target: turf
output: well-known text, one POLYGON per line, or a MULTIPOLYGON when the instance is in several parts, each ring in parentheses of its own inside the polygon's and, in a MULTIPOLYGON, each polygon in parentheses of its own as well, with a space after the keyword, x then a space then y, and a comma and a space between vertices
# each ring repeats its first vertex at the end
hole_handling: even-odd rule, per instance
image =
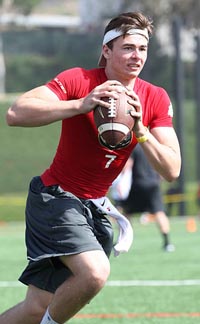
MULTIPOLYGON (((168 279, 172 282, 179 280, 200 280, 199 267, 200 262, 199 243, 200 239, 199 234, 200 225, 198 219, 196 219, 197 227, 197 231, 193 233, 189 233, 186 228, 187 218, 173 218, 171 221, 171 238, 176 247, 175 252, 171 253, 162 252, 161 245, 162 241, 156 225, 152 223, 144 226, 139 223, 138 219, 134 219, 133 225, 135 234, 134 244, 128 253, 123 254, 116 258, 111 255, 111 274, 107 285, 92 302, 85 307, 75 318, 71 320, 71 323, 85 324, 98 323, 104 324, 108 323, 119 324, 131 323, 144 324, 150 323, 163 324, 197 324, 200 320, 200 286, 198 282, 196 285, 187 285, 181 284, 177 286, 165 286, 164 284, 168 279), (147 286, 144 281, 151 281, 161 282, 161 286, 147 286), (116 286, 116 280, 117 282, 123 286, 116 286)), ((17 223, 3 223, 0 227, 0 244, 1 248, 0 259, 0 311, 2 312, 24 298, 26 290, 25 286, 17 286, 17 279, 26 263, 25 259, 26 255, 24 241, 24 227, 23 223, 15 222, 17 223), (16 286, 12 287, 13 282, 16 286)))

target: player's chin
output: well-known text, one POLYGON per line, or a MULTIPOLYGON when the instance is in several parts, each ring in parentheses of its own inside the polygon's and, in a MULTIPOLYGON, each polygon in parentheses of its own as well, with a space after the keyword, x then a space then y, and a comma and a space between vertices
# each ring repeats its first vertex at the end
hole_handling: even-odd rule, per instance
POLYGON ((134 78, 135 77, 139 76, 139 75, 141 71, 142 70, 136 69, 130 69, 129 72, 130 77, 134 78))
POLYGON ((127 69, 127 73, 128 73, 132 76, 138 76, 140 73, 142 69, 140 66, 135 66, 130 64, 129 66, 128 64, 126 71, 127 69))

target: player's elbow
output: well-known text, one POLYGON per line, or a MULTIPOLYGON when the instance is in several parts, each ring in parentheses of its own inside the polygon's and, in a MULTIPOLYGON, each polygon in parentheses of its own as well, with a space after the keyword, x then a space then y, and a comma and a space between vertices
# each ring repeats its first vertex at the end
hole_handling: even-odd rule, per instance
POLYGON ((176 180, 177 180, 177 179, 180 175, 181 169, 181 165, 182 163, 180 154, 178 155, 172 160, 170 162, 168 165, 168 168, 166 174, 167 175, 166 179, 168 182, 172 182, 176 180))
POLYGON ((17 120, 15 112, 10 108, 9 108, 6 114, 6 122, 8 126, 17 126, 17 120))
POLYGON ((166 181, 171 182, 175 181, 175 180, 179 177, 175 175, 171 175, 167 177, 165 177, 165 179, 166 181))
POLYGON ((169 171, 166 175, 165 173, 165 180, 169 182, 172 182, 176 180, 180 175, 180 167, 176 167, 178 168, 174 168, 170 170, 169 171))

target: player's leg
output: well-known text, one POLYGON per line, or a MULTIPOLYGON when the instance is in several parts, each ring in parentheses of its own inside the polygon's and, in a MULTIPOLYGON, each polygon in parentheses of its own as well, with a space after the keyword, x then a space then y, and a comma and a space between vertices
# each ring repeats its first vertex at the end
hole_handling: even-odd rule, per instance
MULTIPOLYGON (((58 308, 58 314, 61 308, 61 318, 57 319, 62 322, 62 318, 69 318, 95 295, 103 286, 108 276, 110 268, 108 258, 112 248, 113 238, 112 226, 102 215, 97 217, 102 221, 102 231, 96 227, 96 222, 89 209, 83 205, 79 199, 69 193, 65 193, 61 188, 48 188, 48 199, 46 199, 46 189, 36 177, 32 182, 26 210, 27 214, 26 240, 29 258, 34 261, 30 261, 19 280, 28 285, 32 284, 37 287, 46 291, 53 293, 59 289, 56 295, 54 310, 58 308), (65 258, 59 261, 58 256, 68 254, 65 258), (66 313, 62 314, 62 307, 66 308, 66 313), (56 217, 52 214, 52 210, 56 212, 56 217), (33 206, 33 200, 37 201, 33 206), (49 254, 48 258, 44 257, 49 254)), ((38 320, 44 313, 44 308, 47 308, 49 304, 48 298, 44 298, 45 303, 41 308, 40 299, 36 298, 38 301, 33 309, 28 294, 25 302, 20 304, 16 308, 12 310, 13 317, 10 312, 4 315, 5 321, 0 324, 39 324, 38 320), (27 314, 31 315, 31 319, 27 322, 27 314), (25 311, 26 302, 30 308, 25 311), (34 320, 34 315, 37 320, 34 320), (19 312, 17 315, 17 308, 19 312)), ((51 311, 51 306, 49 311, 52 316, 51 311)))
POLYGON ((163 238, 163 249, 168 252, 173 252, 175 249, 174 245, 170 243, 170 237, 169 239, 170 230, 170 226, 169 219, 165 213, 164 211, 159 211, 155 213, 155 218, 161 233, 163 238))
MULTIPOLYGON (((63 323, 75 314, 97 294, 104 285, 108 277, 110 270, 110 264, 108 258, 111 252, 113 244, 113 235, 112 226, 108 220, 104 215, 100 215, 96 207, 94 208, 93 204, 87 203, 88 207, 91 208, 93 216, 93 224, 98 240, 98 245, 94 244, 95 242, 91 245, 92 249, 90 251, 80 252, 75 255, 65 256, 60 257, 63 266, 65 265, 72 275, 58 287, 53 298, 41 323, 41 324, 58 323, 63 323), (98 247, 99 243, 102 244, 103 249, 98 247), (51 322, 48 321, 49 314, 51 318, 51 322)), ((87 246, 90 244, 90 239, 91 233, 88 232, 87 237, 88 235, 87 246)), ((57 265, 59 270, 62 265, 57 265)))
POLYGON ((47 309, 55 322, 59 323, 63 323, 75 314, 97 294, 104 285, 108 277, 110 271, 110 267, 108 259, 106 255, 103 251, 97 250, 99 251, 93 251, 81 253, 80 254, 61 258, 63 263, 67 265, 73 273, 56 291, 54 295, 46 291, 31 285, 29 286, 25 300, 7 311, 0 315, 0 324, 39 324, 43 316, 47 309))
MULTIPOLYGON (((99 250, 85 252, 77 255, 69 256, 61 258, 63 263, 72 271, 73 275, 62 284, 56 291, 53 298, 51 303, 48 308, 48 311, 52 319, 57 323, 61 324, 68 320, 72 317, 99 292, 104 285, 108 277, 110 270, 110 266, 109 261, 107 257, 104 252, 99 250)), ((49 322, 44 322, 45 324, 49 322)))
POLYGON ((164 206, 162 196, 162 194, 159 186, 156 186, 151 190, 150 195, 150 202, 151 210, 150 208, 151 213, 155 215, 155 219, 163 239, 163 249, 168 252, 172 252, 174 251, 174 247, 170 242, 169 234, 170 232, 170 224, 169 219, 166 214, 164 210, 164 206))
POLYGON ((25 300, 0 315, 0 323, 3 324, 36 324, 40 323, 41 319, 43 316, 45 312, 47 307, 50 303, 52 299, 53 294, 30 285, 28 288, 25 300))
POLYGON ((155 216, 156 221, 161 232, 162 233, 168 234, 170 231, 170 227, 169 220, 167 216, 164 211, 159 211, 154 214, 155 216))

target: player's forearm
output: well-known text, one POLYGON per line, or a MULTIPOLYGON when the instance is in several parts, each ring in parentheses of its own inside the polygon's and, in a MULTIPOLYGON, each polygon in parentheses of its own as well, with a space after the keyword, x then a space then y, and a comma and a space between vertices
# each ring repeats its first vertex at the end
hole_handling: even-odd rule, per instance
POLYGON ((61 100, 52 101, 48 100, 48 101, 42 99, 36 98, 19 98, 8 110, 6 117, 7 125, 11 126, 34 127, 46 125, 50 124, 54 122, 75 116, 80 114, 81 102, 81 98, 80 100, 60 101, 61 100))

